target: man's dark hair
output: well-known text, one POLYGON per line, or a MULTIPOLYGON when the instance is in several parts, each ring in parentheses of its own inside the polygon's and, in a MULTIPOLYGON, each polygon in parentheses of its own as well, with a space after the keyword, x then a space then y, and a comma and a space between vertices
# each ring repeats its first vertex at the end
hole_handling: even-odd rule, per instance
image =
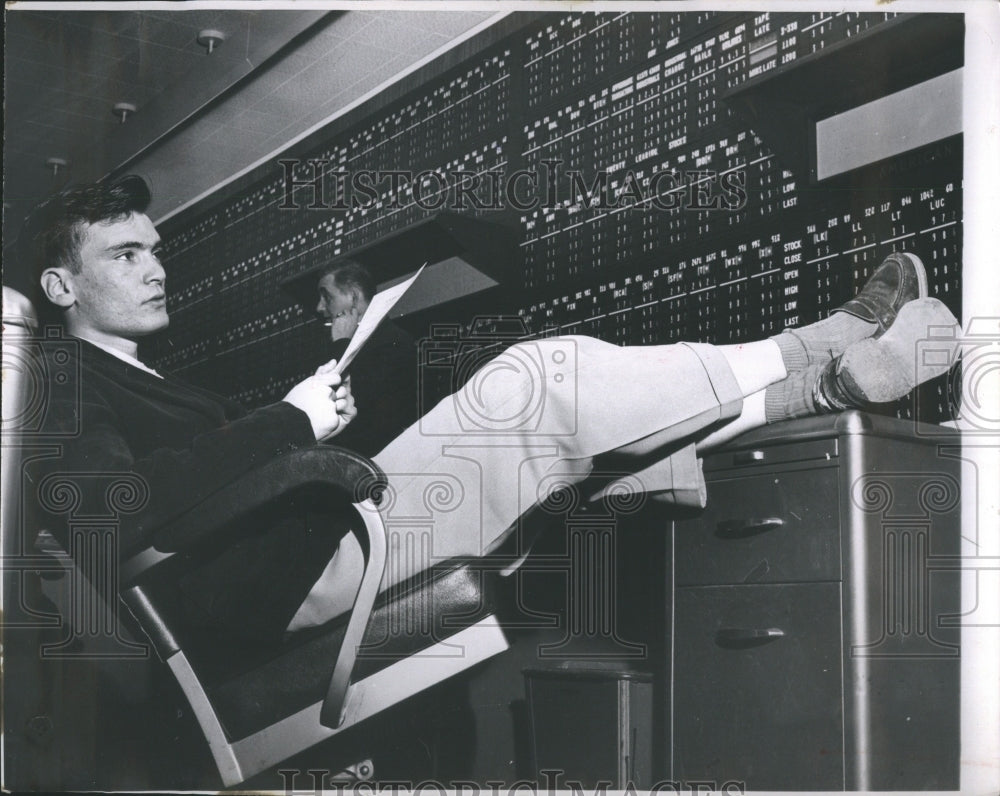
POLYGON ((143 178, 136 175, 127 175, 110 182, 101 182, 75 186, 57 194, 37 206, 28 216, 18 238, 18 255, 29 266, 36 282, 46 268, 60 265, 75 273, 79 272, 81 264, 79 254, 86 225, 123 220, 135 212, 144 213, 151 201, 150 187, 143 178))
POLYGON ((331 267, 322 272, 320 279, 329 276, 334 276, 334 284, 338 289, 346 291, 352 288, 357 289, 362 295, 366 302, 370 302, 376 291, 376 283, 372 275, 365 266, 353 261, 345 261, 331 267))

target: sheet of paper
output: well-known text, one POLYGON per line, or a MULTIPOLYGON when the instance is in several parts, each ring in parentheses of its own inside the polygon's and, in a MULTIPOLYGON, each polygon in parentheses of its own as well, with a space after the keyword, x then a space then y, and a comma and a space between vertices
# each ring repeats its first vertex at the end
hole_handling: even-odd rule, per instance
POLYGON ((409 279, 377 293, 373 297, 356 330, 335 369, 339 373, 343 373, 398 300, 403 296, 424 270, 428 263, 424 263, 409 279))

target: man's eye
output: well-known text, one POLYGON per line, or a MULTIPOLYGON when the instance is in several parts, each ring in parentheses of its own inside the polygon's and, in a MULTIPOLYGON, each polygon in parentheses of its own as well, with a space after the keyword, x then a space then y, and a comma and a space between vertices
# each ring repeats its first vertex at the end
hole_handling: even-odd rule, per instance
POLYGON ((125 251, 117 255, 116 259, 130 262, 134 260, 135 256, 134 252, 130 251, 125 251))

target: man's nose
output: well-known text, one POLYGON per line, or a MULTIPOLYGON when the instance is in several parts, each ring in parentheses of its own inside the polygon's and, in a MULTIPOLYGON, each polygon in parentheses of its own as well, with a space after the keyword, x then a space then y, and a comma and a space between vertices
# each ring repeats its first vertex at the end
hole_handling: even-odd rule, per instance
POLYGON ((149 261, 146 276, 146 281, 152 284, 164 284, 166 276, 165 270, 159 260, 151 254, 147 256, 149 261))

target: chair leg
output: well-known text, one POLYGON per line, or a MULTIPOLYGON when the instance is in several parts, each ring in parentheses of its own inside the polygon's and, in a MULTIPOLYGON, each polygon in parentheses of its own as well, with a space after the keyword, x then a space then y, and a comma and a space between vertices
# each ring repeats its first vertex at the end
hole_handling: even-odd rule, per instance
POLYGON ((338 728, 324 726, 319 719, 323 702, 318 702, 252 735, 232 743, 231 750, 245 779, 329 738, 429 687, 459 673, 508 649, 509 645, 495 617, 491 615, 430 647, 374 673, 364 679, 350 685, 344 707, 344 720, 338 728))
POLYGON ((229 787, 245 780, 249 775, 243 771, 240 762, 233 749, 202 685, 183 652, 178 652, 166 660, 185 695, 205 736, 220 776, 225 786, 229 787))

